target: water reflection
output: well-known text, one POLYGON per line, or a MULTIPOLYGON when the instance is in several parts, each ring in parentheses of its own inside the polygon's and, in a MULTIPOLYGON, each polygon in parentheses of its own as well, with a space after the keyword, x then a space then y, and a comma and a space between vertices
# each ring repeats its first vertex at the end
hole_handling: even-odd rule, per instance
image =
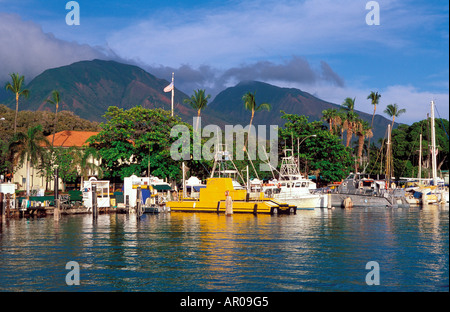
POLYGON ((64 216, 57 222, 53 218, 4 220, 1 227, 0 242, 0 289, 18 291, 98 290, 109 291, 281 291, 448 291, 448 208, 396 209, 374 208, 343 210, 344 209, 300 211, 295 216, 279 216, 235 214, 231 216, 203 213, 176 213, 145 216, 139 220, 134 215, 100 215, 95 223, 90 215, 64 216), (69 261, 78 261, 81 269, 81 285, 76 289, 65 286, 65 264, 69 261), (382 274, 381 285, 376 289, 365 284, 365 264, 369 261, 379 261, 382 274))

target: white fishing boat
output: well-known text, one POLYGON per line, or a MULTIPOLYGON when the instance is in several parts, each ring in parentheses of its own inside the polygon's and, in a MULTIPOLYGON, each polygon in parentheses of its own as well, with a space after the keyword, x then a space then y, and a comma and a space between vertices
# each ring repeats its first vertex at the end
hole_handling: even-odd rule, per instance
POLYGON ((326 195, 312 194, 310 190, 316 188, 315 183, 311 180, 302 176, 299 171, 299 169, 292 154, 292 150, 286 148, 285 153, 285 157, 282 158, 282 162, 279 174, 279 179, 274 179, 265 184, 262 185, 262 189, 266 197, 271 197, 280 200, 289 204, 297 206, 297 209, 311 209, 323 207, 327 207, 326 199, 326 195))

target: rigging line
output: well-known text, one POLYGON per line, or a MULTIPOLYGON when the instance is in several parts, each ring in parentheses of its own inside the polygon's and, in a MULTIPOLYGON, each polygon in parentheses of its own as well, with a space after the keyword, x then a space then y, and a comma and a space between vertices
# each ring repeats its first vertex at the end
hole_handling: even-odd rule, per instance
MULTIPOLYGON (((409 160, 410 159, 413 152, 414 150, 415 152, 415 148, 418 141, 417 137, 416 136, 416 140, 413 140, 413 144, 409 154, 404 162, 400 176, 403 176, 404 172, 405 174, 406 168, 406 164, 407 160, 409 160)), ((413 163, 412 161, 411 163, 413 163)), ((420 134, 419 135, 420 137, 420 134)))
POLYGON ((443 128, 446 134, 448 139, 449 139, 449 136, 443 123, 443 120, 440 115, 436 105, 434 105, 434 107, 436 111, 437 112, 443 128))
MULTIPOLYGON (((383 150, 384 144, 386 137, 387 133, 387 129, 386 127, 385 135, 381 143, 380 149, 379 149, 377 153, 377 157, 374 163, 375 165, 382 154, 383 156, 383 150)), ((373 171, 374 173, 375 167, 374 165, 371 169, 371 172, 370 170, 369 175, 372 174, 373 171)), ((380 161, 382 165, 382 157, 380 161)))

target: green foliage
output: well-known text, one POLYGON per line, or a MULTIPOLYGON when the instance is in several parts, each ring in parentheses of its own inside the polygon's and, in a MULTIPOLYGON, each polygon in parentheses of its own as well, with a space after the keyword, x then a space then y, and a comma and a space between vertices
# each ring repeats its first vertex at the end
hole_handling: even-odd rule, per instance
MULTIPOLYGON (((170 155, 170 148, 172 144, 177 138, 170 138, 171 128, 178 124, 183 124, 178 117, 171 117, 170 112, 160 109, 146 109, 139 106, 134 107, 128 110, 124 110, 111 105, 104 116, 108 121, 100 124, 101 130, 99 134, 89 140, 93 147, 97 149, 102 160, 105 177, 116 178, 122 179, 133 174, 140 176, 147 172, 148 164, 150 163, 150 173, 161 178, 178 179, 181 177, 181 166, 179 162, 173 160, 170 155)), ((192 134, 192 126, 185 124, 190 129, 192 134)))
MULTIPOLYGON (((55 130, 55 112, 43 111, 19 111, 17 121, 17 132, 26 132, 28 128, 40 125, 42 126, 43 135, 48 136, 54 132, 58 132, 66 130, 85 131, 99 131, 98 123, 86 120, 79 117, 72 112, 66 111, 58 111, 58 123, 55 130)), ((9 108, 4 105, 0 104, 0 116, 6 119, 0 122, 0 141, 9 142, 14 134, 13 127, 15 116, 15 111, 9 108)))
POLYGON ((22 85, 24 84, 24 76, 21 76, 17 73, 13 73, 9 75, 11 76, 12 83, 8 82, 5 86, 5 89, 10 91, 15 94, 16 106, 16 110, 14 122, 14 135, 17 131, 16 132, 17 125, 17 121, 19 102, 19 97, 22 96, 28 98, 29 96, 30 91, 27 89, 22 89, 22 85))
POLYGON ((299 152, 294 153, 295 156, 300 158, 301 166, 303 162, 308 165, 310 171, 316 171, 320 177, 322 183, 327 183, 335 181, 340 181, 348 175, 353 165, 353 159, 351 155, 351 149, 343 146, 339 137, 331 133, 324 127, 320 121, 308 122, 308 117, 301 115, 288 114, 281 112, 283 114, 282 118, 288 120, 285 124, 285 128, 280 130, 280 138, 284 141, 280 142, 280 150, 284 145, 289 146, 294 145, 294 150, 297 150, 297 142, 301 143, 299 152))
POLYGON ((210 95, 205 95, 205 91, 204 89, 200 89, 198 90, 194 90, 194 95, 193 95, 188 99, 184 99, 184 103, 188 104, 198 112, 198 116, 200 116, 200 111, 206 108, 207 107, 208 99, 212 96, 210 95))
MULTIPOLYGON (((419 161, 420 134, 422 134, 422 164, 423 178, 428 177, 428 170, 431 166, 431 155, 430 151, 431 141, 431 131, 428 119, 414 123, 410 126, 406 125, 401 125, 392 131, 392 142, 394 162, 394 175, 397 177, 412 177, 417 176, 419 161)), ((449 170, 448 160, 449 154, 449 140, 448 136, 449 130, 449 121, 444 119, 435 119, 436 139, 436 145, 439 151, 437 158, 438 170, 449 170)))
POLYGON ((55 160, 54 165, 58 165, 58 175, 64 183, 73 182, 77 179, 78 175, 78 169, 77 171, 79 156, 80 158, 80 150, 74 147, 69 148, 54 148, 54 158, 55 160))
POLYGON ((315 138, 315 144, 310 143, 305 147, 308 147, 310 151, 310 157, 312 158, 311 165, 311 170, 319 170, 322 181, 327 182, 340 181, 348 175, 352 169, 353 161, 351 154, 351 149, 343 146, 340 140, 337 136, 333 135, 326 131, 317 132, 317 137, 315 138))
POLYGON ((14 161, 15 164, 22 164, 26 161, 30 162, 31 165, 35 165, 39 162, 43 155, 45 151, 42 145, 47 145, 48 147, 48 142, 42 133, 42 126, 38 125, 33 127, 30 127, 26 133, 20 132, 14 135, 9 145, 9 150, 11 157, 14 161))

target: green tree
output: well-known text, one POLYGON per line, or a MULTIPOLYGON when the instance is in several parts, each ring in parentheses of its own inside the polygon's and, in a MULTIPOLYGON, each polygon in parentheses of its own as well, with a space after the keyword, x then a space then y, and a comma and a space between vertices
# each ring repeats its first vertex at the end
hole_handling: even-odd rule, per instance
MULTIPOLYGON (((371 123, 370 127, 372 130, 373 132, 373 125, 374 117, 376 112, 376 108, 379 103, 379 99, 381 98, 381 94, 380 94, 377 92, 375 92, 371 91, 367 98, 371 100, 371 103, 374 107, 374 109, 371 123)), ((370 141, 371 137, 369 135, 368 146, 370 146, 370 141)), ((369 162, 370 160, 370 152, 368 156, 369 158, 369 162)))
MULTIPOLYGON (((200 89, 196 91, 194 89, 194 95, 190 96, 192 97, 184 100, 184 103, 188 104, 193 108, 197 110, 197 117, 200 117, 201 111, 207 107, 208 101, 208 99, 212 96, 210 95, 205 95, 205 90, 201 89, 200 89)), ((196 130, 198 129, 198 123, 197 121, 196 130)))
POLYGON ((29 97, 29 90, 27 89, 22 89, 22 85, 24 84, 24 76, 19 76, 19 74, 17 73, 13 73, 9 75, 11 76, 12 82, 13 83, 9 82, 5 85, 5 89, 10 91, 15 94, 16 105, 16 109, 14 123, 14 134, 16 134, 17 122, 18 111, 19 103, 19 96, 23 96, 27 98, 29 97))
POLYGON ((38 125, 39 126, 32 127, 28 129, 27 133, 18 132, 13 138, 9 146, 10 153, 15 165, 20 165, 21 167, 25 161, 26 163, 26 189, 27 199, 30 195, 30 166, 37 166, 42 160, 46 152, 43 146, 49 146, 49 143, 45 137, 42 132, 42 126, 38 125))
MULTIPOLYGON (((431 143, 431 131, 428 119, 413 123, 411 126, 402 124, 397 128, 392 131, 392 141, 394 164, 394 175, 397 177, 416 177, 418 172, 418 166, 420 161, 422 164, 422 178, 427 178, 431 177, 431 155, 429 147, 431 143), (422 159, 419 159, 420 135, 422 133, 422 159)), ((449 121, 444 119, 435 119, 436 131, 436 145, 438 146, 437 165, 438 170, 449 170, 449 165, 448 161, 449 155, 449 121)))
MULTIPOLYGON (((111 106, 103 117, 108 121, 100 124, 101 131, 95 136, 89 139, 90 145, 97 149, 102 161, 103 172, 105 177, 122 179, 134 174, 139 176, 148 171, 148 163, 152 174, 161 178, 177 179, 181 178, 181 163, 172 159, 170 153, 171 146, 177 139, 170 136, 172 127, 176 125, 185 125, 192 132, 192 126, 181 122, 180 118, 176 116, 172 117, 170 113, 161 109, 147 109, 137 106, 127 110, 111 106)), ((189 168, 194 161, 187 161, 189 168)))
POLYGON ((310 157, 314 160, 311 161, 311 169, 320 172, 320 177, 323 183, 327 183, 340 181, 346 177, 347 177, 351 170, 353 163, 353 159, 351 155, 351 149, 342 145, 339 137, 333 135, 326 131, 323 131, 318 133, 316 138, 313 139, 316 144, 309 143, 305 147, 310 149, 309 150, 310 157))
POLYGON ((81 180, 81 185, 83 185, 83 181, 87 179, 89 175, 93 175, 97 173, 99 178, 103 178, 103 168, 95 163, 95 162, 99 160, 100 158, 99 152, 94 148, 90 146, 80 151, 81 155, 79 159, 80 172, 81 180))
POLYGON ((322 120, 326 121, 329 125, 329 130, 332 134, 336 133, 337 129, 337 127, 341 122, 340 114, 339 114, 337 109, 331 108, 330 109, 324 110, 322 112, 322 120), (335 129, 333 129, 333 123, 335 127, 335 129))
POLYGON ((66 188, 66 184, 69 182, 75 182, 78 176, 78 166, 79 162, 78 162, 80 150, 76 147, 72 147, 66 148, 58 147, 54 149, 54 163, 58 168, 58 177, 63 181, 63 187, 62 191, 64 192, 66 188))
POLYGON ((373 126, 374 116, 376 112, 376 108, 379 102, 380 97, 381 99, 381 94, 378 93, 378 92, 373 92, 372 90, 368 97, 366 98, 371 100, 371 104, 374 105, 374 109, 371 123, 371 127, 373 130, 373 126))
POLYGON ((56 130, 58 109, 60 100, 60 96, 58 91, 57 90, 53 90, 52 93, 52 99, 47 99, 47 101, 45 102, 55 105, 56 108, 55 113, 55 117, 53 134, 51 146, 53 147, 56 130))
POLYGON ((291 140, 295 151, 295 143, 297 139, 304 140, 300 146, 300 150, 295 153, 296 157, 308 164, 310 170, 316 171, 316 175, 320 177, 322 183, 327 183, 335 181, 340 181, 348 175, 352 166, 353 161, 350 153, 351 149, 347 148, 342 145, 339 137, 331 133, 324 127, 320 121, 309 122, 307 117, 303 115, 288 114, 282 111, 282 119, 286 120, 284 128, 280 129, 280 137, 282 141, 279 143, 280 149, 284 149, 284 145, 291 146, 291 140))

